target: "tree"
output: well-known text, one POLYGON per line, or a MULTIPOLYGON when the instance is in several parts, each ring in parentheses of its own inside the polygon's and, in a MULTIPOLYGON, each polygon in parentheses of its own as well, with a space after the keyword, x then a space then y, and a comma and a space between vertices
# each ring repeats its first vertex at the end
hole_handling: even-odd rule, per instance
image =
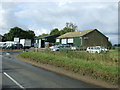
POLYGON ((18 27, 13 27, 15 28, 11 28, 9 32, 5 34, 4 33, 5 40, 10 40, 11 42, 14 38, 15 37, 20 37, 22 32, 24 31, 22 29, 18 27))
POLYGON ((35 35, 34 31, 30 30, 29 30, 25 32, 27 33, 27 34, 26 38, 31 39, 32 44, 34 41, 35 35))
POLYGON ((13 27, 15 28, 11 28, 9 32, 5 34, 4 33, 5 41, 13 41, 14 39, 14 37, 19 37, 21 39, 31 39, 32 41, 33 42, 35 35, 34 31, 30 30, 26 31, 18 27, 13 27))
POLYGON ((75 32, 77 30, 77 26, 71 22, 66 22, 66 27, 63 28, 67 31, 65 32, 75 32))
POLYGON ((12 40, 12 39, 10 35, 10 33, 6 33, 5 35, 4 33, 4 41, 8 41, 6 40, 10 41, 12 40))
POLYGON ((66 33, 64 30, 60 30, 60 35, 62 35, 66 33))
POLYGON ((41 37, 48 36, 50 34, 46 34, 44 33, 40 35, 37 37, 41 37))
POLYGON ((59 35, 60 33, 58 28, 54 28, 56 29, 51 30, 50 35, 59 35))
POLYGON ((74 24, 70 22, 71 23, 67 22, 66 21, 66 26, 61 30, 60 31, 60 35, 64 34, 68 32, 75 32, 77 30, 77 26, 74 24))

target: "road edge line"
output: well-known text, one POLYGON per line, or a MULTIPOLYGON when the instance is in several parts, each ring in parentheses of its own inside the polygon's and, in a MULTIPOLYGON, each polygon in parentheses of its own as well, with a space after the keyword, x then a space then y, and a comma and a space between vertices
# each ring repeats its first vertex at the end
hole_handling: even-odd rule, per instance
POLYGON ((5 72, 2 73, 5 75, 17 85, 21 88, 23 89, 25 88, 21 85, 14 79, 8 74, 5 72))

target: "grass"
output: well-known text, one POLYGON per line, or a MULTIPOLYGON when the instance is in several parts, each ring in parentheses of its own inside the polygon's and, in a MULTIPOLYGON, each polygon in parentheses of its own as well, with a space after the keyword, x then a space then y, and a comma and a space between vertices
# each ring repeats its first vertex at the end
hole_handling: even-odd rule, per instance
POLYGON ((95 78, 99 78, 107 81, 112 83, 113 84, 117 84, 118 80, 118 77, 120 77, 118 70, 118 63, 119 65, 118 58, 118 51, 114 50, 107 53, 101 54, 93 54, 84 52, 72 51, 66 51, 52 52, 48 50, 44 50, 46 51, 36 52, 25 52, 18 55, 21 57, 26 58, 30 60, 34 60, 34 61, 42 63, 49 64, 59 67, 61 67, 67 70, 74 71, 72 72, 78 73, 84 75, 89 75, 95 78))

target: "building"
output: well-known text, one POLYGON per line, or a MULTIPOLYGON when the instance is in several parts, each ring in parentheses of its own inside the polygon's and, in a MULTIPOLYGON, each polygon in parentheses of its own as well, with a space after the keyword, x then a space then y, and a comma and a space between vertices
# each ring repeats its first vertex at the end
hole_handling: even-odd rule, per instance
POLYGON ((60 35, 47 35, 49 36, 39 37, 35 38, 35 43, 37 44, 36 47, 41 48, 47 48, 55 44, 56 38, 60 35))
POLYGON ((109 37, 107 37, 99 31, 96 29, 91 29, 93 30, 88 30, 76 32, 70 32, 65 34, 58 37, 57 36, 56 43, 57 44, 72 44, 70 45, 78 47, 84 49, 85 49, 89 46, 101 46, 108 47, 108 41, 109 43, 108 38, 109 37))
POLYGON ((0 33, 0 42, 2 42, 3 37, 0 33))

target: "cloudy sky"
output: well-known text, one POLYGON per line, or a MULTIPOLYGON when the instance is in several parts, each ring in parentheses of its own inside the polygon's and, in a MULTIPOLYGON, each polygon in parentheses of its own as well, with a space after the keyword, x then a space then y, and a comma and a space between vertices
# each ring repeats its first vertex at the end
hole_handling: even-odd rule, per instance
POLYGON ((66 22, 72 22, 78 26, 78 31, 80 31, 92 29, 97 29, 107 36, 109 39, 113 44, 118 43, 118 2, 107 1, 105 2, 101 1, 97 2, 95 0, 91 1, 70 0, 52 1, 42 1, 32 0, 24 2, 24 1, 19 2, 15 1, 13 2, 12 0, 7 2, 6 0, 5 0, 0 3, 0 34, 2 34, 2 35, 6 33, 10 30, 10 28, 17 26, 25 30, 33 30, 37 36, 43 33, 48 33, 54 28, 62 29, 65 25, 66 22))

